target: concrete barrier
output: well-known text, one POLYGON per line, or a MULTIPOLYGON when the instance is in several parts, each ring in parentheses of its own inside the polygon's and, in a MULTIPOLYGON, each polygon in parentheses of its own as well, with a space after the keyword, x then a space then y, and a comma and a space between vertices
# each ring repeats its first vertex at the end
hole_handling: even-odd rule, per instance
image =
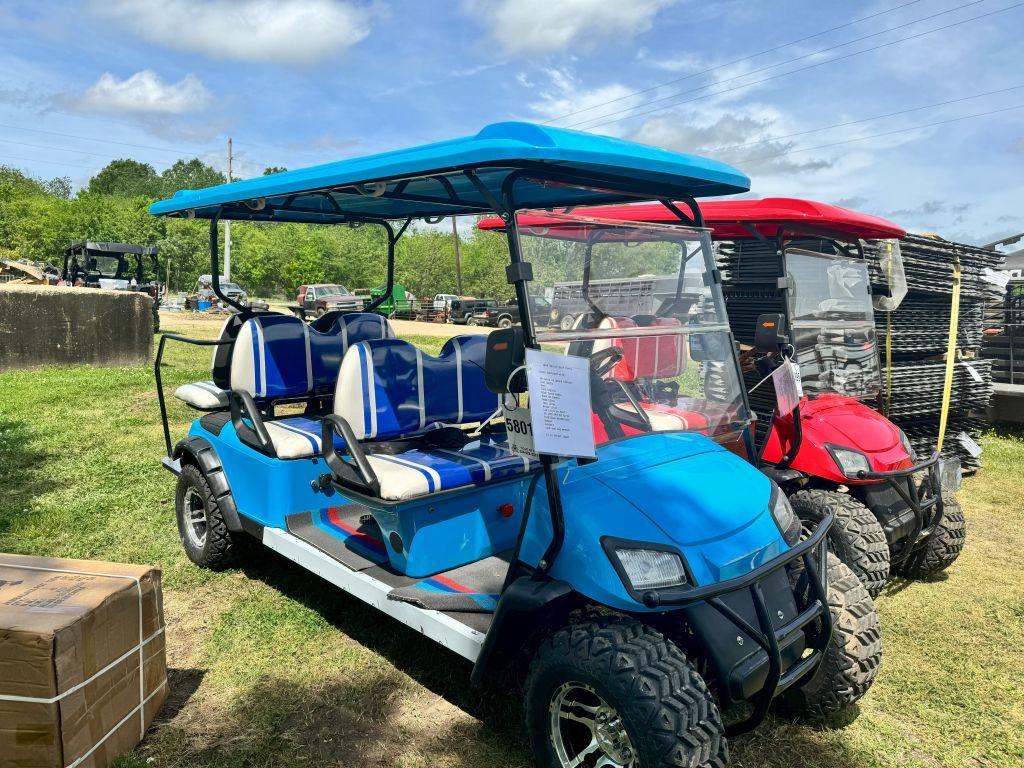
POLYGON ((101 289, 18 285, 9 284, 0 287, 0 370, 66 364, 88 364, 100 366, 127 365, 145 363, 151 359, 153 340, 152 299, 145 294, 101 289))

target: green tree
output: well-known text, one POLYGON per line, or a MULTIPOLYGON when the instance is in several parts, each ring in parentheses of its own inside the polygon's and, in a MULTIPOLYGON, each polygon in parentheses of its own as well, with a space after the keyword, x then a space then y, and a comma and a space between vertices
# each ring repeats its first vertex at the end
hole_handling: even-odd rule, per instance
POLYGON ((180 159, 161 173, 162 196, 169 197, 179 190, 187 189, 191 190, 204 188, 226 183, 226 178, 224 174, 212 167, 204 163, 197 158, 186 161, 180 159))
POLYGON ((90 180, 87 188, 90 193, 124 197, 141 196, 156 198, 161 195, 163 188, 161 179, 151 165, 130 159, 118 159, 112 161, 93 177, 90 180))
POLYGON ((262 175, 267 176, 279 173, 285 172, 288 170, 286 167, 276 166, 270 166, 265 168, 262 175))

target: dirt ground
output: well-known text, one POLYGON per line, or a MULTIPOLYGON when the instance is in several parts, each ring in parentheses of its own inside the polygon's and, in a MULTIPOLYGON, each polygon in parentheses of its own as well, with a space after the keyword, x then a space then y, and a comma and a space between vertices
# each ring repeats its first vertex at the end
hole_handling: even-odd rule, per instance
MULTIPOLYGON (((166 331, 185 334, 195 333, 205 337, 214 335, 216 329, 224 323, 227 315, 219 313, 179 312, 161 311, 161 328, 166 331)), ((402 337, 411 335, 436 337, 445 339, 464 334, 487 334, 492 329, 479 327, 444 323, 425 322, 391 319, 390 323, 398 336, 402 337)), ((282 309, 272 305, 271 309, 282 309)))

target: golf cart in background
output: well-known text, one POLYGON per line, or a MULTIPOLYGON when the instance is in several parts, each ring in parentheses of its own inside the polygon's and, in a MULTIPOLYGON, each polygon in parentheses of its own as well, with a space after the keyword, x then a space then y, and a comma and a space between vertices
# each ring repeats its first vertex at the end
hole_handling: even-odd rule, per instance
POLYGON ((728 759, 726 736, 755 728, 775 701, 814 719, 844 710, 865 694, 877 673, 882 641, 871 598, 849 569, 826 551, 831 514, 805 532, 776 483, 718 443, 746 434, 750 417, 708 236, 693 196, 746 192, 750 182, 742 173, 714 161, 577 132, 519 123, 500 123, 465 138, 178 194, 151 207, 152 214, 210 220, 212 274, 217 275, 219 220, 379 225, 387 234, 387 286, 365 312, 327 316, 308 326, 290 315, 241 311, 216 342, 164 335, 155 365, 169 470, 177 475, 176 507, 180 536, 189 558, 203 567, 224 567, 246 535, 473 662, 473 682, 500 687, 508 677, 523 683, 526 720, 537 762, 543 766, 722 766, 728 759), (416 218, 499 214, 508 226, 507 278, 515 292, 523 325, 480 335, 455 336, 434 357, 395 337, 387 320, 373 313, 392 294, 396 243, 416 218), (546 294, 554 280, 578 278, 584 265, 599 278, 660 274, 697 278, 699 314, 675 300, 658 318, 610 327, 596 317, 567 331, 545 329, 532 318, 530 296, 546 294), (591 442, 590 420, 599 419, 611 439, 574 456, 537 453, 524 441, 532 426, 516 413, 543 400, 528 383, 542 365, 571 366, 584 390, 566 405, 583 424, 582 442, 591 442), (227 384, 221 405, 195 391, 175 394, 205 412, 173 447, 159 377, 165 341, 216 347, 214 379, 227 384), (608 371, 629 363, 631 354, 673 385, 704 420, 626 435, 625 426, 652 421, 613 397, 608 371), (569 250, 547 229, 517 224, 544 209, 620 203, 632 200, 664 200, 679 226, 625 225, 578 215, 559 219, 584 234, 569 250), (729 369, 730 397, 707 402, 680 361, 681 356, 729 369), (287 402, 305 405, 301 417, 282 413, 287 402), (648 363, 671 350, 675 361, 648 363))
POLYGON ((121 290, 145 293, 153 299, 154 332, 159 330, 159 314, 158 309, 164 294, 164 287, 159 278, 159 265, 156 247, 110 242, 86 241, 73 241, 66 251, 61 277, 62 284, 72 286, 121 290))
MULTIPOLYGON (((810 526, 830 514, 836 518, 828 536, 833 551, 856 572, 874 597, 882 590, 891 570, 909 578, 923 578, 948 568, 961 552, 965 536, 964 516, 953 495, 962 482, 958 460, 940 460, 937 453, 920 461, 901 430, 882 415, 880 363, 874 324, 873 301, 881 309, 894 310, 906 291, 897 242, 905 231, 883 219, 812 201, 777 199, 702 202, 700 207, 717 247, 730 323, 737 340, 745 346, 745 381, 758 421, 756 461, 787 492, 798 515, 810 526), (785 360, 793 360, 799 367, 802 394, 792 413, 777 413, 773 379, 764 380, 785 360), (882 270, 888 285, 871 287, 860 239, 890 240, 882 270)), ((613 220, 667 222, 673 219, 661 205, 607 207, 596 214, 613 220)), ((708 390, 726 386, 716 365, 706 365, 703 373, 708 390)))

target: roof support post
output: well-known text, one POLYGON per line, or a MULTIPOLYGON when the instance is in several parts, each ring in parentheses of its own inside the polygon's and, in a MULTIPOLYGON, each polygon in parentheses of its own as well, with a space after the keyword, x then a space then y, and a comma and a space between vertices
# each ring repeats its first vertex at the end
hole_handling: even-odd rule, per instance
POLYGON ((220 269, 218 247, 218 226, 223 209, 219 206, 210 221, 210 242, 211 264, 211 279, 213 292, 223 303, 234 308, 241 313, 250 313, 249 309, 241 304, 229 298, 222 292, 220 284, 220 269))

